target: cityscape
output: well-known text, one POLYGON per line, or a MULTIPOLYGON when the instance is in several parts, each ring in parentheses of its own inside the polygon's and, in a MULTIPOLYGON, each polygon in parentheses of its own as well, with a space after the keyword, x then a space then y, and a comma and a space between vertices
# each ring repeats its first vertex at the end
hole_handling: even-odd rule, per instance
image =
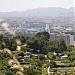
POLYGON ((58 1, 52 0, 53 1, 49 0, 32 0, 34 1, 26 0, 14 0, 12 1, 8 0, 6 1, 2 0, 2 1, 0 0, 0 75, 75 75, 75 10, 74 1, 70 0, 56 0, 58 1))
POLYGON ((12 36, 6 29, 5 31, 2 25, 2 23, 6 23, 10 24, 9 27, 10 31, 11 29, 12 31, 18 33, 16 34, 25 35, 34 36, 35 35, 39 32, 44 32, 45 31, 49 33, 50 37, 49 39, 50 41, 59 40, 62 38, 67 42, 65 43, 69 43, 70 41, 70 44, 75 46, 75 35, 69 33, 75 32, 75 24, 74 17, 70 15, 68 16, 60 16, 51 18, 49 17, 39 17, 41 18, 37 17, 26 17, 20 18, 22 17, 17 17, 13 18, 15 17, 4 18, 5 21, 1 21, 0 24, 0 33, 1 33, 9 37, 13 37, 12 36))

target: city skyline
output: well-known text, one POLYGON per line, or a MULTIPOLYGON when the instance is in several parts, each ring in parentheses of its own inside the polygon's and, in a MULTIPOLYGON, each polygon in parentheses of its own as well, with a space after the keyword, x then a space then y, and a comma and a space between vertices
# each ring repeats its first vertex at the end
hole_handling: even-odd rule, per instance
POLYGON ((0 0, 0 12, 5 12, 18 11, 25 11, 30 9, 34 9, 42 7, 59 7, 66 8, 75 7, 74 2, 75 0, 11 0, 13 1, 9 0, 4 1, 6 0, 0 0))

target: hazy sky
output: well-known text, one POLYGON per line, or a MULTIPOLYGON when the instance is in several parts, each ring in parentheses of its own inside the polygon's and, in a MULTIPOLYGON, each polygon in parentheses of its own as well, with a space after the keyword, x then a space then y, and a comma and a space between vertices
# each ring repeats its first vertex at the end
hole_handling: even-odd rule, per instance
POLYGON ((0 12, 4 12, 5 10, 5 12, 10 11, 24 11, 30 9, 34 9, 40 7, 61 7, 65 8, 74 7, 74 2, 75 0, 0 0, 0 12))

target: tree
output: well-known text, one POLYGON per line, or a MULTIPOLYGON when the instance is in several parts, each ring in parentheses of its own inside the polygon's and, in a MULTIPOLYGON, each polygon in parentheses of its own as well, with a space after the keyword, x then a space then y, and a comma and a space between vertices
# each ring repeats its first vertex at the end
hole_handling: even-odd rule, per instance
POLYGON ((39 51, 39 53, 47 53, 46 49, 47 45, 47 43, 48 41, 43 38, 33 37, 32 37, 27 40, 27 44, 30 49, 33 49, 32 53, 33 52, 34 53, 38 53, 38 49, 39 51))
POLYGON ((61 38, 59 42, 59 51, 62 52, 67 50, 67 47, 65 41, 61 38))
POLYGON ((55 58, 54 54, 52 53, 54 52, 49 52, 47 55, 48 59, 51 60, 55 58))
POLYGON ((36 34, 36 37, 41 38, 45 38, 43 39, 49 40, 50 36, 48 32, 40 32, 36 34))
POLYGON ((39 43, 38 42, 38 38, 36 37, 31 37, 33 38, 30 38, 27 40, 27 44, 29 48, 34 49, 33 52, 38 52, 37 51, 38 49, 39 51, 41 47, 39 43), (36 51, 34 51, 34 50, 35 50, 36 51))
POLYGON ((75 59, 72 63, 72 66, 75 66, 75 59))
POLYGON ((15 43, 15 39, 11 38, 10 38, 8 42, 6 44, 6 48, 10 49, 11 51, 15 51, 17 46, 16 41, 15 43))
POLYGON ((72 63, 75 59, 75 51, 73 50, 69 52, 68 53, 68 58, 72 63))
POLYGON ((75 55, 70 55, 68 58, 71 62, 75 60, 75 55))
POLYGON ((45 55, 43 54, 39 54, 38 56, 40 60, 45 60, 45 55))
POLYGON ((11 71, 13 70, 11 70, 9 65, 8 62, 11 58, 9 54, 7 52, 3 51, 4 52, 0 52, 0 75, 15 75, 16 74, 16 70, 11 71))
POLYGON ((57 66, 54 60, 50 60, 50 67, 53 68, 57 66))

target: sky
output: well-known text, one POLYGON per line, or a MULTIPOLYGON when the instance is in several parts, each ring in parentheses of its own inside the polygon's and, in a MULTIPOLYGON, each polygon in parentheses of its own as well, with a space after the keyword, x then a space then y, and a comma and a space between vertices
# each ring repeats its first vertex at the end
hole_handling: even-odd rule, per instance
POLYGON ((66 8, 75 7, 74 2, 75 0, 0 0, 0 12, 4 12, 17 11, 23 11, 31 9, 33 9, 41 7, 59 7, 66 8))

